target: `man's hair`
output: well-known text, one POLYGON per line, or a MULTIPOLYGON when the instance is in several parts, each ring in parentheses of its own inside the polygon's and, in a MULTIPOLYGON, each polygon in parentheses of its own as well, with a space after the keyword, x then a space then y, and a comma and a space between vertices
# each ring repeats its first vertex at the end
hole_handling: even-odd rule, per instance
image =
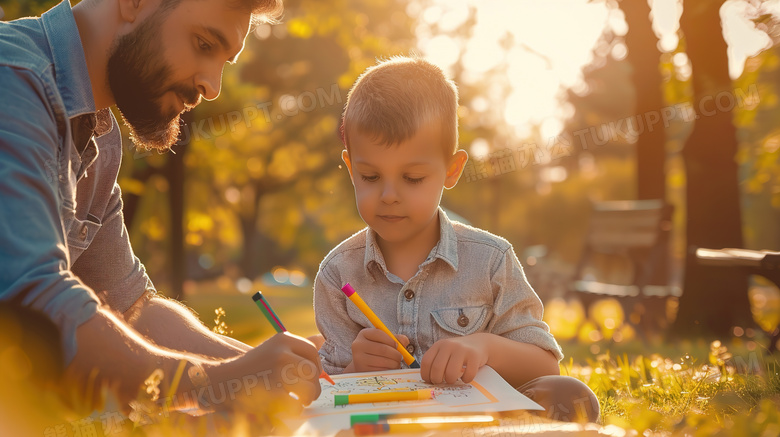
POLYGON ((457 119, 458 93, 455 83, 446 77, 440 68, 418 57, 395 56, 368 68, 357 80, 348 95, 342 119, 341 133, 344 145, 349 151, 349 133, 359 132, 371 136, 381 144, 387 146, 396 145, 412 138, 422 127, 431 123, 438 123, 440 127, 442 146, 447 156, 454 154, 458 147, 458 123, 457 119))
MULTIPOLYGON (((252 14, 252 24, 255 25, 261 23, 277 23, 278 18, 282 15, 283 9, 283 5, 282 0, 224 0, 228 6, 238 9, 246 10, 252 14)), ((162 12, 166 12, 177 7, 183 0, 163 0, 160 7, 162 12)))

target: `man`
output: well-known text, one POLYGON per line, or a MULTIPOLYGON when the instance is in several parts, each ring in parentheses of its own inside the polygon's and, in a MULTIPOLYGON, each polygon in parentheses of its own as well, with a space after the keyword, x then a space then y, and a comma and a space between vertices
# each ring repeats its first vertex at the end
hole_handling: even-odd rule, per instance
POLYGON ((134 256, 123 221, 121 195, 116 179, 121 157, 121 138, 118 125, 108 108, 116 103, 136 145, 165 151, 178 139, 179 115, 205 99, 215 99, 219 94, 224 63, 236 61, 253 20, 272 20, 281 10, 280 0, 84 0, 74 7, 66 0, 39 17, 0 23, 0 262, 0 301, 42 312, 59 327, 68 381, 97 390, 108 383, 124 405, 136 397, 144 381, 158 369, 162 370, 161 398, 172 398, 172 406, 183 409, 262 411, 278 410, 297 411, 318 396, 320 365, 316 349, 308 340, 282 333, 255 348, 210 332, 182 306, 157 296, 141 262, 134 256), (168 391, 178 371, 183 375, 175 392, 168 391), (203 393, 224 393, 227 385, 229 396, 210 398, 203 393))

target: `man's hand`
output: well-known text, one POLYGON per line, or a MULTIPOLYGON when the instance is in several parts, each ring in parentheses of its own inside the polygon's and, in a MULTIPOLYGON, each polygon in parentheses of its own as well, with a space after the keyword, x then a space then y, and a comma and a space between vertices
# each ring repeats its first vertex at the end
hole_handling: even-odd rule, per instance
POLYGON ((318 333, 318 334, 313 335, 305 338, 307 339, 307 340, 313 343, 315 347, 319 350, 321 348, 325 341, 325 339, 323 335, 318 333))
POLYGON ((202 406, 208 409, 238 411, 254 414, 260 413, 274 416, 280 413, 295 415, 300 413, 304 405, 308 405, 319 396, 321 390, 319 380, 321 369, 319 356, 316 348, 312 343, 300 337, 287 333, 281 333, 275 335, 265 342, 232 360, 204 368, 213 388, 206 390, 205 402, 202 406), (219 399, 211 400, 208 396, 212 393, 228 393, 227 399, 223 401, 219 399))
POLYGON ((469 336, 445 339, 437 342, 423 355, 421 366, 421 376, 424 381, 436 384, 444 383, 453 384, 459 379, 466 383, 472 381, 480 368, 487 364, 489 356, 486 339, 477 334, 469 335, 469 336))
MULTIPOLYGON (((395 341, 388 335, 380 329, 372 328, 365 328, 359 332, 357 337, 352 344, 352 363, 347 367, 347 371, 362 372, 384 370, 398 369, 403 358, 400 352, 396 349, 397 345, 395 341)), ((396 337, 402 345, 406 346, 409 342, 408 338, 403 335, 396 335, 396 337)))

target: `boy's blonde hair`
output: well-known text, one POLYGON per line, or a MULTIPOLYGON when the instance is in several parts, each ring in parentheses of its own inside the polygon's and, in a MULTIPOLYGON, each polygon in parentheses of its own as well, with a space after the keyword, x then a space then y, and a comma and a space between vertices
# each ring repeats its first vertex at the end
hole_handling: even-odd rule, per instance
POLYGON ((348 95, 342 119, 341 132, 343 143, 349 152, 349 134, 355 132, 370 135, 384 145, 388 146, 396 145, 413 137, 421 127, 432 122, 440 124, 442 145, 447 157, 453 155, 458 148, 458 123, 457 119, 458 93, 455 83, 446 77, 440 68, 425 60, 415 57, 395 56, 367 69, 357 80, 348 95))

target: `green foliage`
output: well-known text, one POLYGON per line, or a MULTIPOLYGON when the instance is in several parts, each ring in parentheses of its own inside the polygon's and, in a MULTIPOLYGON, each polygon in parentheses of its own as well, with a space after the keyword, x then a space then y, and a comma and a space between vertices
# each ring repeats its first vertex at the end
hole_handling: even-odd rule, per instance
POLYGON ((4 16, 0 17, 0 20, 6 21, 23 17, 38 16, 59 2, 52 0, 0 0, 0 7, 4 13, 4 16))
POLYGON ((735 90, 739 90, 744 96, 737 95, 737 106, 734 110, 734 120, 739 130, 740 149, 737 158, 740 165, 743 197, 745 230, 746 241, 750 248, 763 249, 775 249, 780 242, 780 226, 778 222, 780 215, 780 167, 778 163, 780 143, 780 131, 776 127, 777 118, 780 114, 780 110, 778 106, 777 85, 780 80, 780 61, 776 47, 764 51, 747 60, 743 74, 734 84, 735 90))

